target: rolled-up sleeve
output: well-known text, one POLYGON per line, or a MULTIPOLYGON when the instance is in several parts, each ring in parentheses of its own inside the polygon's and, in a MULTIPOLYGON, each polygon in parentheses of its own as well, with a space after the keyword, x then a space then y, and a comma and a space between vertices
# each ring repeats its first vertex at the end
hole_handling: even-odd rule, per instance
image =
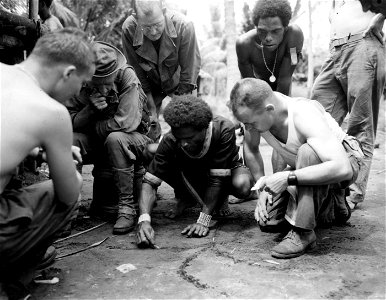
POLYGON ((139 125, 142 117, 142 104, 140 100, 140 94, 139 92, 140 84, 134 71, 130 68, 127 68, 119 72, 123 72, 117 76, 116 84, 118 88, 118 92, 119 102, 118 107, 113 117, 106 120, 98 121, 96 125, 96 131, 98 135, 103 138, 107 137, 109 133, 116 131, 129 132, 135 131, 139 125))

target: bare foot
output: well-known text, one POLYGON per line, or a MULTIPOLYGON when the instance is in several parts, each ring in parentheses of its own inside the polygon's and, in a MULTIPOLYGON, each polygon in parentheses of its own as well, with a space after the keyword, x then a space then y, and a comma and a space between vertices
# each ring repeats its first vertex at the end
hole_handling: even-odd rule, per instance
POLYGON ((192 207, 194 207, 196 203, 187 201, 184 201, 180 199, 175 199, 176 201, 175 206, 171 209, 169 211, 165 212, 164 216, 168 218, 173 219, 181 215, 185 209, 192 207))
POLYGON ((218 219, 219 218, 224 218, 230 216, 232 213, 228 205, 228 201, 225 201, 219 209, 214 212, 213 217, 218 219))

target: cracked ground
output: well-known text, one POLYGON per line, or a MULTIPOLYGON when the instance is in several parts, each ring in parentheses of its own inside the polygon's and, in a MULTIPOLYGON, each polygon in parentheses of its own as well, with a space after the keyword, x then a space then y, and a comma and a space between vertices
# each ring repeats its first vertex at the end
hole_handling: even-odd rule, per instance
MULTIPOLYGON (((254 298, 294 298, 313 299, 318 298, 341 299, 385 298, 386 260, 385 231, 385 138, 383 118, 380 122, 381 131, 376 135, 380 146, 375 150, 366 200, 353 214, 347 225, 317 229, 317 248, 301 257, 288 260, 273 259, 269 253, 270 249, 279 242, 282 235, 261 232, 254 219, 255 201, 231 205, 233 213, 227 220, 219 221, 206 238, 187 238, 180 233, 185 226, 195 221, 199 212, 199 208, 189 208, 175 221, 162 216, 173 204, 173 190, 163 183, 158 192, 158 204, 152 215, 158 249, 137 249, 133 232, 123 236, 112 235, 112 224, 106 224, 85 234, 55 244, 59 255, 71 253, 108 238, 105 242, 94 248, 58 260, 47 272, 52 276, 57 276, 60 281, 56 284, 33 284, 32 289, 33 295, 38 299, 155 299, 254 298), (123 273, 115 268, 125 264, 131 264, 128 273, 123 273)), ((82 201, 86 209, 92 199, 92 183, 91 166, 85 168, 82 201)), ((101 221, 90 219, 81 215, 78 219, 73 233, 98 225, 101 221)), ((262 152, 266 167, 270 165, 271 149, 263 143, 262 152)))

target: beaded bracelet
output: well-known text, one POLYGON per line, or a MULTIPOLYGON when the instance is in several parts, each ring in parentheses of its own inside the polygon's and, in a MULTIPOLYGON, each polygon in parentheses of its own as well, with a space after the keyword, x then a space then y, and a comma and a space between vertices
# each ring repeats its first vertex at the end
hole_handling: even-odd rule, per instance
POLYGON ((197 219, 196 223, 201 224, 207 227, 209 227, 209 224, 211 220, 212 216, 204 213, 200 212, 199 218, 197 219))

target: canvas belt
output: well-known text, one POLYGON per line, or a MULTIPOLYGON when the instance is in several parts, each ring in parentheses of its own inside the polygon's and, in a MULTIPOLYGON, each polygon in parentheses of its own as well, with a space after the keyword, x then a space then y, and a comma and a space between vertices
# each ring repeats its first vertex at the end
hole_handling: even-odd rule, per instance
POLYGON ((345 44, 357 41, 363 38, 363 32, 360 33, 352 35, 351 34, 345 37, 331 40, 330 44, 330 48, 341 46, 345 44))

